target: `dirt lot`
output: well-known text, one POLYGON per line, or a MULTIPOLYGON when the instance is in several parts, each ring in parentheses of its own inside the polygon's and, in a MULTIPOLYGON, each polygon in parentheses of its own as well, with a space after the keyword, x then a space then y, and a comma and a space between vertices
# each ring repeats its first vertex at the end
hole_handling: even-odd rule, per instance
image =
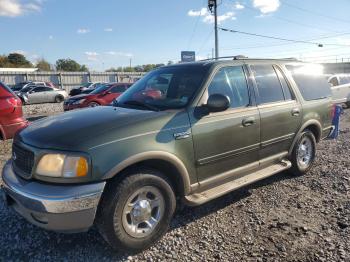
MULTIPOLYGON (((132 260, 161 261, 165 260, 202 261, 218 260, 229 261, 350 261, 350 162, 349 158, 350 148, 350 109, 342 117, 341 136, 335 141, 324 141, 319 144, 316 167, 308 174, 300 177, 294 177, 285 172, 196 208, 186 208, 175 216, 170 230, 160 242, 150 249, 136 256, 114 252, 103 240, 94 228, 85 234, 66 235, 45 231, 31 225, 12 211, 5 208, 3 201, 0 201, 0 260, 50 260, 101 261, 132 260)), ((11 154, 11 141, 0 144, 0 169, 11 154)), ((58 113, 59 107, 51 109, 37 110, 36 114, 58 113)))

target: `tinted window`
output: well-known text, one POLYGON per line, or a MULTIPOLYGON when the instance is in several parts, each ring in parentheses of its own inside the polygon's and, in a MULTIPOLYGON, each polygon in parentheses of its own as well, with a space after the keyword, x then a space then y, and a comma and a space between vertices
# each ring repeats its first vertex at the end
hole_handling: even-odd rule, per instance
POLYGON ((99 94, 104 92, 108 90, 112 85, 110 84, 104 84, 106 85, 102 85, 92 91, 91 94, 99 94))
POLYGON ((256 82, 259 96, 261 104, 281 101, 284 101, 284 96, 280 82, 272 65, 257 65, 251 66, 256 82))
POLYGON ((135 102, 149 105, 157 108, 160 110, 164 110, 172 108, 181 108, 187 105, 195 93, 201 85, 203 80, 207 73, 208 68, 200 65, 190 66, 180 65, 178 66, 165 67, 153 71, 149 73, 125 91, 118 100, 118 105, 126 107, 135 102))
POLYGON ((247 83, 246 79, 245 74, 242 67, 227 67, 219 70, 219 71, 215 76, 210 85, 208 89, 208 95, 217 94, 221 94, 225 95, 229 97, 231 102, 231 108, 244 107, 248 106, 250 102, 249 99, 249 95, 247 83))
POLYGON ((283 91, 285 99, 285 100, 290 101, 288 100, 293 100, 293 95, 292 97, 291 91, 289 85, 286 80, 284 75, 279 68, 275 68, 276 71, 279 79, 282 86, 283 91))
POLYGON ((53 91, 53 88, 48 87, 44 87, 43 91, 53 91))
POLYGON ((36 93, 41 92, 47 91, 46 88, 47 87, 37 87, 32 90, 32 91, 36 93))
POLYGON ((290 71, 302 95, 305 100, 313 100, 325 98, 331 96, 330 84, 327 82, 326 78, 323 74, 323 67, 320 65, 307 64, 309 65, 287 65, 286 68, 290 71))
POLYGON ((110 92, 115 93, 121 93, 125 91, 126 89, 127 88, 123 85, 118 85, 120 86, 115 86, 111 88, 110 92))

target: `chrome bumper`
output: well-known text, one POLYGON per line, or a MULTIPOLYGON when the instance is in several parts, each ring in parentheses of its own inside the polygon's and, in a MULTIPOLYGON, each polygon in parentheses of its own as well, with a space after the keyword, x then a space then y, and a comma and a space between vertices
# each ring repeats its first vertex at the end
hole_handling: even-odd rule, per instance
POLYGON ((5 166, 2 173, 3 187, 8 205, 13 208, 30 222, 45 229, 63 232, 79 232, 88 230, 93 225, 99 201, 104 190, 105 182, 82 185, 58 185, 43 183, 36 181, 27 181, 16 176, 12 168, 12 162, 8 161, 5 166))

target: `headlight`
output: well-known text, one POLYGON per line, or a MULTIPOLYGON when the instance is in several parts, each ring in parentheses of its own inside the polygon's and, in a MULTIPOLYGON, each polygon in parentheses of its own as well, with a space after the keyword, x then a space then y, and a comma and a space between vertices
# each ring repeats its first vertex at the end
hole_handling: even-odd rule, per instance
POLYGON ((77 100, 72 103, 73 104, 83 104, 81 103, 85 102, 86 99, 79 99, 81 100, 77 100))
POLYGON ((36 172, 38 175, 52 177, 58 177, 71 178, 82 177, 87 176, 88 172, 88 162, 85 157, 73 156, 69 156, 61 154, 47 154, 42 157, 37 167, 36 172))

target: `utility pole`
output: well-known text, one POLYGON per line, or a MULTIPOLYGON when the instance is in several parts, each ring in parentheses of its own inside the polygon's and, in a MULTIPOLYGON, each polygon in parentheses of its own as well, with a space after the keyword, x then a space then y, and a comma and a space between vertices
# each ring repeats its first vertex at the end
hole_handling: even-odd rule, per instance
POLYGON ((218 28, 217 11, 217 0, 208 0, 208 7, 211 12, 214 16, 214 21, 215 39, 215 58, 216 60, 219 56, 219 47, 218 32, 218 28))

